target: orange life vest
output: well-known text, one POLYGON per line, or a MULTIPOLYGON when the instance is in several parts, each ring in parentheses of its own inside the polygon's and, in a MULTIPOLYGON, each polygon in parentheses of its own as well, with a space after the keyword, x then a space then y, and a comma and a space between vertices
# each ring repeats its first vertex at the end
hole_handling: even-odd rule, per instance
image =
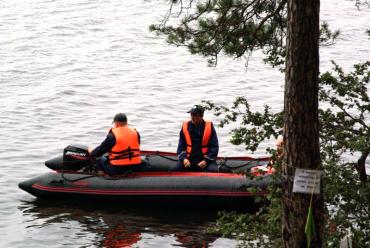
POLYGON ((111 129, 116 141, 116 143, 109 152, 109 156, 110 164, 117 166, 124 166, 137 164, 141 164, 140 151, 140 147, 138 135, 137 131, 127 126, 119 127, 111 129))
MULTIPOLYGON (((213 123, 209 121, 205 121, 205 125, 204 130, 202 141, 202 150, 203 156, 206 156, 208 152, 208 148, 209 142, 211 135, 212 127, 211 129, 212 124, 213 123)), ((182 130, 184 134, 187 147, 186 146, 186 151, 187 157, 189 157, 192 151, 192 144, 191 137, 190 133, 188 129, 190 121, 187 121, 183 123, 182 130)))

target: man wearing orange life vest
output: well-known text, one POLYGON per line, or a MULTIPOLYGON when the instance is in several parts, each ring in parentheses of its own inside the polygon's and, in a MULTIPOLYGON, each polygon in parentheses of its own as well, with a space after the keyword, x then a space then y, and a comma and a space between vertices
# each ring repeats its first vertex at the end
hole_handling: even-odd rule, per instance
POLYGON ((173 170, 176 171, 181 171, 186 170, 197 171, 218 172, 218 167, 216 163, 219 148, 217 135, 212 122, 203 120, 204 108, 199 105, 194 105, 188 112, 191 116, 191 120, 184 122, 180 133, 177 153, 179 161, 173 170))
POLYGON ((129 127, 127 123, 127 116, 122 113, 117 113, 113 119, 114 127, 110 129, 106 139, 97 147, 93 150, 89 148, 90 155, 94 158, 98 158, 96 161, 98 169, 110 175, 126 174, 125 173, 143 170, 143 165, 141 165, 140 150, 140 134, 134 129, 129 127), (108 153, 108 156, 102 156, 107 153, 108 153))

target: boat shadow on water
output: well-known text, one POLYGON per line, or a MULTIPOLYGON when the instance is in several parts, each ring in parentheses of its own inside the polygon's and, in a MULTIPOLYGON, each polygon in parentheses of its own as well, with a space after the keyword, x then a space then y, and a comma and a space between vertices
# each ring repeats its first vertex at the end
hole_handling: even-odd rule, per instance
MULTIPOLYGON (((177 206, 173 208, 168 207, 164 208, 160 205, 116 205, 100 202, 76 201, 53 201, 37 199, 27 201, 23 200, 18 208, 26 218, 30 219, 27 228, 36 229, 42 229, 51 226, 57 226, 61 230, 61 234, 65 237, 65 242, 70 243, 77 239, 86 239, 87 246, 92 245, 99 247, 124 247, 139 246, 148 247, 159 242, 168 246, 169 241, 172 246, 183 247, 207 247, 221 237, 221 234, 208 232, 210 227, 214 227, 218 215, 218 211, 214 209, 197 208, 196 205, 184 207, 177 206), (76 233, 71 235, 69 230, 63 235, 63 230, 71 228, 75 229, 76 233), (84 238, 89 235, 90 239, 84 238), (90 240, 92 234, 94 239, 90 240)), ((252 212, 256 210, 255 206, 246 210, 245 207, 243 211, 252 212)))

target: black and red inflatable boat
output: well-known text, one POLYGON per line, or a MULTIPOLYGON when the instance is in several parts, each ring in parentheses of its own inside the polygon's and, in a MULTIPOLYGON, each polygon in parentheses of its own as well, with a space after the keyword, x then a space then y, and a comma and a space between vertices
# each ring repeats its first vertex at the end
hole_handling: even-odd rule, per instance
POLYGON ((180 204, 184 206, 191 206, 195 204, 205 206, 240 206, 248 203, 257 195, 265 195, 267 188, 272 182, 273 169, 268 169, 269 158, 233 157, 220 157, 217 161, 220 172, 216 173, 196 172, 172 172, 171 167, 176 165, 177 157, 175 153, 154 151, 141 151, 142 159, 146 164, 148 171, 117 176, 100 175, 89 170, 90 162, 86 147, 80 146, 68 146, 64 151, 63 155, 44 162, 53 171, 19 183, 19 187, 29 193, 39 198, 50 199, 96 200, 123 201, 127 203, 145 203, 170 206, 180 204), (255 176, 254 180, 246 177, 243 172, 252 172, 255 176), (253 194, 249 189, 254 188, 253 194))

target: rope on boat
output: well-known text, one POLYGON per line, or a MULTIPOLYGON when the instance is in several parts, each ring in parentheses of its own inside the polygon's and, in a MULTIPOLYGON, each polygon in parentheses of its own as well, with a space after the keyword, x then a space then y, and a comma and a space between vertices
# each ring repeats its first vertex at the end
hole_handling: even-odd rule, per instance
POLYGON ((158 156, 169 160, 172 161, 180 161, 178 159, 174 159, 163 155, 159 153, 161 152, 157 151, 155 155, 146 155, 146 157, 154 156, 158 156))
MULTIPOLYGON (((226 158, 222 160, 221 159, 220 167, 224 166, 229 169, 239 169, 246 166, 251 165, 251 163, 255 162, 255 161, 249 161, 244 164, 236 166, 231 166, 226 163, 227 162, 227 158, 226 158)), ((256 165, 254 166, 258 166, 260 161, 258 160, 256 160, 256 161, 256 165)))
POLYGON ((65 177, 64 172, 65 171, 62 171, 61 176, 63 179, 64 180, 71 183, 79 181, 85 179, 91 178, 97 176, 95 175, 90 175, 75 179, 69 179, 65 177))
MULTIPOLYGON (((236 166, 232 166, 227 164, 227 158, 224 159, 218 161, 221 161, 221 163, 218 163, 220 167, 224 166, 229 169, 239 169, 252 164, 254 162, 256 162, 256 165, 254 166, 258 166, 260 162, 260 161, 258 158, 257 160, 249 161, 244 164, 243 164, 236 166)), ((146 158, 149 158, 151 156, 158 156, 167 159, 171 161, 178 161, 180 160, 176 159, 162 155, 158 150, 155 155, 146 155, 146 158)))
MULTIPOLYGON (((62 171, 61 172, 61 176, 63 180, 71 183, 86 179, 91 178, 97 176, 94 174, 88 175, 80 178, 74 179, 70 179, 66 178, 64 174, 65 172, 65 170, 63 168, 64 164, 67 163, 72 163, 75 161, 63 161, 62 164, 62 168, 61 166, 62 171)), ((88 167, 86 168, 92 169, 93 167, 91 163, 92 162, 90 159, 90 163, 88 167)))

